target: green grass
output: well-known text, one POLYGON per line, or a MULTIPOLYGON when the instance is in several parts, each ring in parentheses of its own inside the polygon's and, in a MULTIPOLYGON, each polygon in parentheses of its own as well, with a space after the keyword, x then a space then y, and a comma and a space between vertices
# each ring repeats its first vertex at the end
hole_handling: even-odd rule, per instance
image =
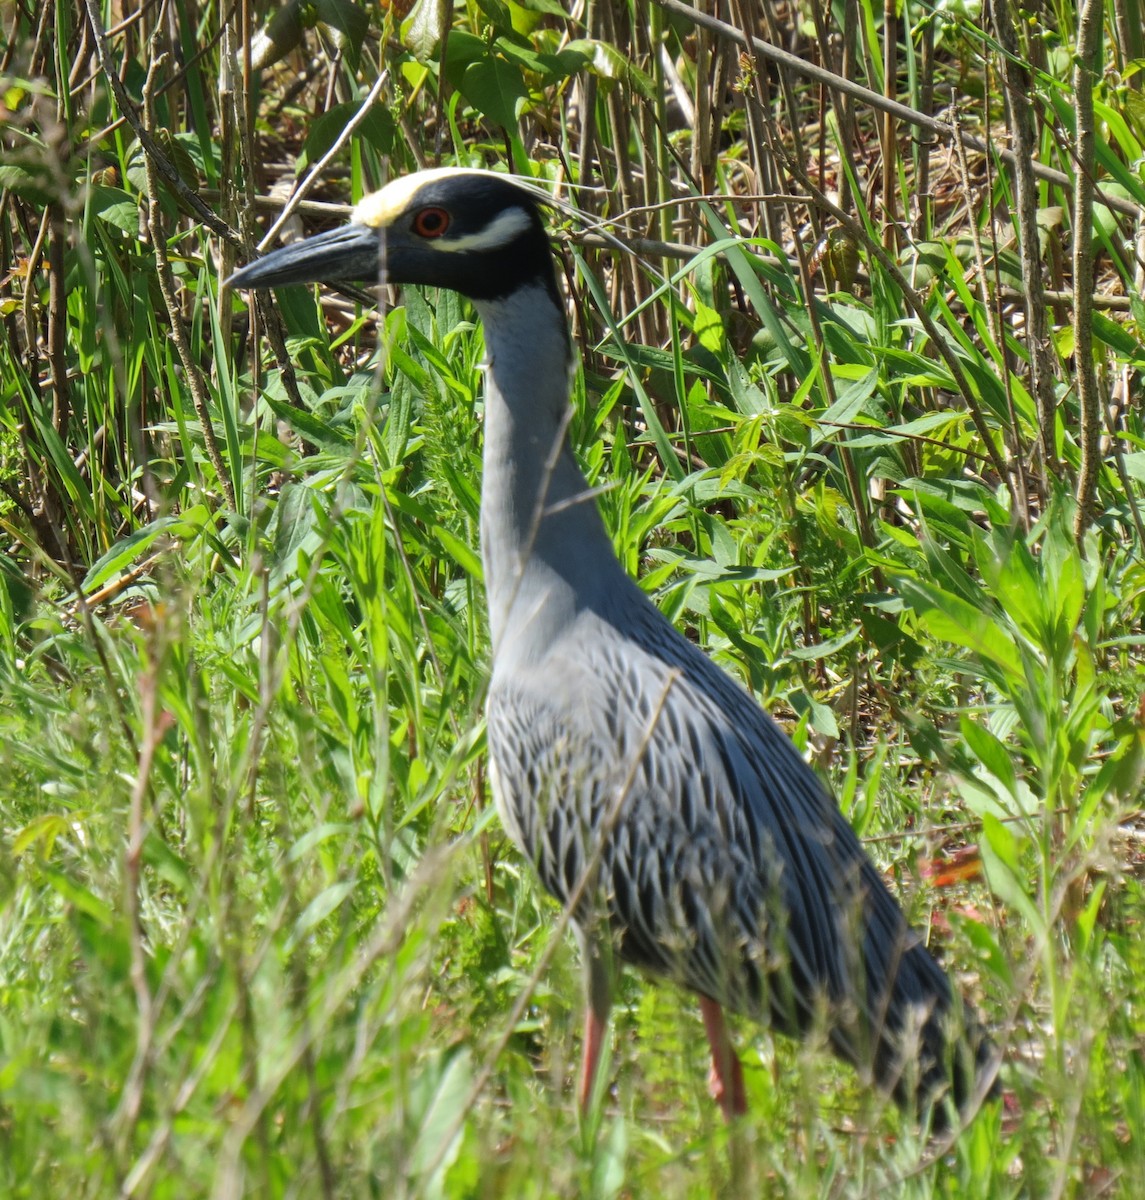
MULTIPOLYGON (((597 3, 583 28, 490 4, 459 6, 445 64, 432 30, 364 41, 353 20, 325 119, 327 76, 292 94, 306 55, 261 73, 250 161, 220 95, 217 12, 185 1, 108 44, 136 103, 159 50, 171 51, 150 101, 167 151, 213 212, 247 221, 270 162, 320 158, 375 80, 379 43, 391 76, 382 104, 326 172, 322 198, 351 201, 438 144, 446 161, 529 169, 537 178, 603 186, 572 194, 580 209, 640 243, 632 254, 591 244, 570 217, 554 214, 581 358, 572 435, 625 564, 668 615, 791 729, 1004 1051, 1005 1105, 989 1105, 946 1146, 932 1146, 816 1043, 800 1046, 739 1023, 751 1113, 729 1132, 705 1092, 708 1064, 693 1000, 627 975, 619 985, 605 1092, 582 1121, 573 1101, 582 1004, 579 965, 558 913, 498 827, 485 770, 482 707, 489 653, 478 551, 482 333, 456 296, 403 292, 394 308, 333 310, 300 289, 277 297, 293 379, 241 297, 218 293, 220 241, 153 179, 93 57, 78 69, 84 9, 56 6, 44 31, 13 8, 0 83, 0 230, 15 269, 0 285, 0 480, 21 499, 0 504, 0 1195, 108 1196, 1129 1197, 1145 1193, 1145 986, 1140 799, 1143 770, 1142 307, 1121 231, 1097 210, 1097 292, 1130 302, 1094 312, 1060 297, 1049 306, 1050 436, 1030 380, 1027 325, 1006 287, 1022 263, 985 214, 1015 211, 1013 168, 972 153, 973 192, 937 146, 923 195, 919 148, 900 127, 890 211, 869 109, 846 136, 804 80, 779 100, 734 48, 700 40, 681 17, 597 3), (1076 321, 1092 326, 1102 442, 1088 506, 1077 516, 1088 415, 1077 395, 1076 321), (827 232, 831 211, 812 186, 854 179, 827 263, 801 276, 796 248, 827 232), (946 883, 930 869, 976 844, 983 874, 946 883), (680 94, 723 111, 709 138, 677 112, 680 94), (744 170, 767 168, 802 205, 728 199, 774 189, 744 170), (165 245, 178 304, 161 290, 154 237, 165 245), (901 221, 898 246, 881 254, 887 212, 901 221), (934 220, 908 223, 932 195, 934 220), (651 42, 662 36, 678 85, 651 42)), ((962 125, 979 135, 1006 122, 992 83, 1000 56, 969 17, 927 28, 928 10, 910 4, 897 34, 898 97, 918 109, 925 85, 963 87, 962 125)), ((1145 207, 1136 49, 1110 36, 1094 90, 1102 132, 1096 175, 1145 207)), ((1073 173, 1072 15, 1021 29, 1042 163, 1073 173)), ((1072 190, 1044 181, 1039 273, 1059 291, 1072 285, 1072 190)), ((860 6, 855 74, 880 91, 882 10, 860 6)), ((1120 31, 1143 27, 1126 2, 1120 31)))

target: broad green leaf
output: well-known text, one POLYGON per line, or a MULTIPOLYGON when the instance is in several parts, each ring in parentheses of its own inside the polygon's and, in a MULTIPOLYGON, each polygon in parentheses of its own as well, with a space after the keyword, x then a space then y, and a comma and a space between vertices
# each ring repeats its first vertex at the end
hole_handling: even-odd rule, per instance
POLYGON ((916 580, 904 579, 900 585, 904 598, 920 615, 926 625, 935 636, 962 646, 1002 669, 1014 680, 1024 679, 1022 662, 1011 632, 1005 629, 990 616, 950 593, 916 580))
POLYGON ((435 1167, 435 1174, 444 1172, 452 1164, 460 1144, 460 1134, 463 1124, 462 1118, 473 1086, 473 1069, 469 1050, 462 1048, 453 1055, 441 1076, 427 1110, 421 1117, 419 1132, 410 1155, 410 1165, 415 1175, 423 1175, 435 1167), (452 1134, 449 1144, 443 1144, 443 1139, 452 1134))
POLYGON ((986 770, 1005 787, 1012 796, 1017 797, 1017 782, 1012 756, 1005 746, 986 727, 964 714, 960 719, 960 729, 963 738, 971 751, 986 770))
MULTIPOLYGON (((90 568, 82 583, 82 590, 86 593, 96 590, 128 564, 134 562, 164 534, 180 526, 187 530, 195 528, 193 522, 185 524, 183 518, 168 516, 159 518, 117 542, 90 568)), ((203 519, 207 516, 205 507, 197 506, 198 516, 203 519)))
POLYGON ((288 944, 293 948, 309 933, 328 916, 338 908, 352 893, 358 882, 352 878, 334 882, 314 897, 299 916, 288 944))
POLYGON ((402 24, 402 40, 419 62, 426 63, 431 60, 448 26, 452 7, 451 0, 418 0, 410 15, 402 24))
POLYGON ((445 61, 443 68, 448 79, 480 113, 504 128, 513 130, 528 101, 528 92, 518 67, 508 62, 483 40, 461 30, 453 30, 447 40, 445 61))
POLYGON ((1026 874, 1022 864, 1022 851, 1024 840, 1015 835, 1011 828, 987 812, 983 817, 983 837, 980 843, 987 876, 992 889, 1007 905, 1024 916, 1035 933, 1042 934, 1045 924, 1027 889, 1026 874))

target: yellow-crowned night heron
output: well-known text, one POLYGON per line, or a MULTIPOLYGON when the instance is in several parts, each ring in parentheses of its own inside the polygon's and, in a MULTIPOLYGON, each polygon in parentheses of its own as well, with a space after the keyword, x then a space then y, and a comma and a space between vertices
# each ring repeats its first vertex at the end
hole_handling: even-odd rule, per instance
POLYGON ((344 280, 436 285, 470 297, 482 319, 487 350, 481 535, 493 653, 487 712, 492 781, 502 821, 551 894, 572 908, 585 966, 588 1004, 579 1097, 588 1103, 610 1008, 613 956, 697 992, 712 1053, 712 1091, 729 1117, 746 1109, 742 1073, 724 1024, 723 1009, 747 1015, 795 1036, 822 1029, 835 1051, 910 1109, 923 1113, 946 1093, 961 1107, 990 1052, 972 1015, 958 1021, 949 980, 906 921, 837 805, 782 731, 738 685, 674 629, 622 569, 567 439, 571 359, 567 321, 535 196, 496 173, 447 168, 398 179, 357 206, 349 226, 282 249, 243 268, 229 282, 239 288, 344 280))

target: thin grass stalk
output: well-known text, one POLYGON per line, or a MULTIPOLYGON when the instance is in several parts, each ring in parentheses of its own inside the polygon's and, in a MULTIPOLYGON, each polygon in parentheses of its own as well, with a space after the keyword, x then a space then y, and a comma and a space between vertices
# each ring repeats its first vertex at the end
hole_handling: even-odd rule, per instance
MULTIPOLYGON (((897 187, 898 154, 895 119, 888 109, 882 113, 881 127, 882 161, 882 205, 884 214, 883 247, 893 254, 897 250, 898 242, 897 230, 898 214, 896 203, 897 187)), ((883 92, 888 100, 897 101, 897 62, 898 24, 896 0, 884 0, 883 23, 883 92)))
MULTIPOLYGON (((654 128, 655 193, 658 210, 658 237, 666 243, 672 240, 675 216, 671 176, 671 160, 668 141, 669 127, 667 108, 667 84, 663 61, 665 42, 664 13, 654 6, 649 14, 651 35, 650 60, 656 85, 655 130, 654 128)), ((659 266, 663 276, 668 279, 673 271, 670 260, 662 259, 659 266)), ((666 321, 675 329, 675 322, 672 313, 667 309, 666 321)), ((662 329, 662 336, 669 331, 662 329)))
MULTIPOLYGON (((66 448, 71 424, 71 405, 66 356, 65 338, 67 321, 66 310, 65 254, 67 240, 66 223, 60 202, 49 203, 46 215, 49 231, 47 240, 49 287, 47 322, 47 353, 52 401, 51 426, 66 448)), ((56 487, 45 487, 43 493, 46 518, 54 524, 59 524, 67 500, 56 487)))
MULTIPOLYGON (((868 89, 882 101, 876 110, 875 134, 882 150, 882 116, 887 110, 887 105, 897 105, 897 99, 888 97, 883 86, 882 56, 878 54, 877 31, 874 27, 874 19, 878 0, 858 0, 857 33, 857 50, 856 63, 868 89)), ((867 184, 866 199, 868 207, 873 208, 872 184, 867 184)))
MULTIPOLYGON (((859 151, 855 104, 852 95, 831 89, 833 95, 838 95, 838 105, 840 114, 838 143, 840 152, 850 164, 850 172, 841 172, 839 183, 839 201, 841 209, 850 212, 855 210, 854 198, 850 195, 851 177, 858 178, 859 174, 854 155, 859 151)), ((838 69, 841 77, 849 79, 857 72, 858 50, 858 0, 845 0, 842 36, 842 59, 838 69)), ((825 40, 820 33, 820 41, 825 40)))
MULTIPOLYGON (((911 229, 916 240, 925 241, 931 238, 933 230, 933 197, 930 192, 931 140, 925 136, 915 141, 916 208, 911 216, 911 229)), ((935 38, 935 21, 924 17, 922 28, 922 40, 919 59, 919 90, 918 103, 920 112, 929 116, 933 114, 934 102, 935 38)))
MULTIPOLYGON (((248 135, 243 126, 240 114, 249 105, 249 42, 246 38, 245 20, 247 16, 246 0, 237 9, 238 19, 245 24, 236 30, 234 16, 224 25, 219 67, 218 94, 218 118, 220 125, 220 206, 226 220, 240 230, 245 243, 251 244, 255 210, 252 203, 256 182, 249 169, 254 163, 253 155, 248 153, 248 135), (247 204, 239 204, 235 182, 241 179, 245 187, 247 204), (235 79, 236 43, 241 49, 241 74, 235 79)), ((235 266, 235 248, 224 241, 220 244, 220 279, 228 279, 235 266)), ((220 322, 224 335, 228 337, 232 326, 232 306, 224 304, 220 306, 220 322)))
MULTIPOLYGON (((629 145, 632 132, 632 112, 616 89, 610 89, 607 94, 608 126, 612 153, 608 173, 608 188, 620 197, 619 212, 630 213, 641 205, 635 189, 638 185, 637 172, 630 156, 629 145)), ((615 312, 635 310, 644 298, 639 274, 620 264, 612 277, 611 304, 615 312)), ((599 0, 593 11, 601 20, 601 30, 595 35, 612 44, 627 44, 627 37, 619 43, 620 29, 627 25, 627 13, 622 0, 599 0)), ((642 312, 638 320, 638 335, 646 346, 654 344, 647 314, 642 312)))
MULTIPOLYGON (((1117 69, 1123 72, 1127 63, 1145 59, 1145 9, 1140 0, 1110 0, 1113 13, 1113 25, 1116 32, 1117 69)), ((1141 76, 1137 74, 1128 84, 1132 87, 1139 89, 1141 76)))
MULTIPOLYGON (((807 161, 798 97, 790 71, 780 64, 777 70, 779 89, 788 118, 786 128, 780 130, 778 105, 771 102, 769 88, 765 101, 760 107, 769 135, 768 145, 772 147, 765 160, 767 169, 763 181, 765 192, 778 192, 782 190, 783 172, 781 150, 790 141, 792 154, 801 162, 807 161)), ((766 227, 769 238, 777 244, 782 244, 784 205, 775 201, 767 201, 765 209, 768 218, 766 227)), ((773 2, 764 5, 765 22, 772 41, 779 41, 780 32, 775 16, 773 2)), ((755 79, 768 79, 763 63, 756 58, 755 65, 755 79)), ((818 239, 820 231, 813 220, 812 224, 814 240, 818 239)), ((749 31, 745 24, 745 33, 749 31)))
MULTIPOLYGON (((722 105, 719 87, 721 57, 718 46, 714 46, 711 34, 705 29, 697 29, 695 36, 694 82, 693 99, 694 124, 690 155, 690 173, 702 194, 707 194, 714 189, 715 179, 714 160, 718 152, 722 105)), ((686 209, 686 240, 695 240, 698 218, 693 208, 686 209)))
POLYGON ((151 779, 157 748, 170 723, 169 715, 160 712, 156 703, 158 663, 154 661, 138 681, 142 741, 132 793, 123 866, 123 899, 130 936, 130 977, 136 1004, 136 1044, 135 1053, 112 1120, 113 1136, 118 1158, 122 1162, 131 1151, 142 1111, 148 1074, 151 1066, 158 1015, 147 973, 146 929, 142 914, 142 859, 144 842, 152 817, 153 799, 151 779))
MULTIPOLYGON (((176 285, 167 254, 166 237, 160 201, 159 169, 149 153, 145 157, 149 195, 147 221, 152 244, 156 256, 157 274, 167 313, 172 335, 199 420, 208 457, 228 505, 233 510, 236 506, 236 494, 215 433, 210 412, 210 398, 200 368, 192 353, 179 304, 176 285)), ((144 91, 145 121, 154 128, 153 92, 144 91)), ((167 61, 156 44, 149 83, 153 80, 155 64, 167 61)))
POLYGON ((1075 534, 1084 553, 1084 535, 1095 515, 1097 483, 1101 464, 1100 439, 1103 408, 1093 360, 1092 299, 1094 282, 1093 213, 1095 187, 1094 167, 1096 144, 1093 91, 1099 77, 1098 55, 1101 44, 1104 7, 1102 0, 1085 0, 1079 16, 1075 66, 1073 78, 1077 117, 1076 140, 1077 165, 1074 194, 1073 233, 1073 278, 1075 295, 1074 347, 1079 405, 1079 435, 1081 462, 1076 488, 1075 534))
POLYGON ((1050 480, 1060 473, 1056 444, 1056 409, 1055 378, 1041 264, 1037 223, 1038 191, 1032 168, 1036 155, 1036 139, 1034 126, 1033 79, 1021 56, 1016 28, 1008 0, 993 0, 992 9, 994 28, 1003 52, 998 57, 1015 155, 1013 166, 1017 195, 1016 223, 1025 292, 1025 313, 1028 332, 1030 390, 1038 409, 1041 456, 1040 490, 1044 498, 1050 492, 1050 480))
MULTIPOLYGON (((597 117, 598 89, 596 75, 591 72, 581 72, 578 76, 579 101, 577 105, 580 114, 579 129, 579 145, 575 151, 578 167, 573 181, 586 189, 591 189, 597 172, 599 155, 597 117)), ((586 0, 584 18, 586 26, 591 29, 593 24, 592 10, 596 0, 586 0)), ((582 203, 588 203, 591 192, 586 190, 582 203)))
MULTIPOLYGON (((660 59, 660 43, 658 35, 663 14, 658 11, 650 21, 632 20, 634 44, 653 82, 653 95, 651 103, 638 106, 637 115, 642 161, 640 180, 642 205, 648 209, 646 235, 668 240, 663 231, 671 228, 669 209, 660 206, 669 199, 667 172, 663 168, 667 158, 667 123, 666 82, 660 59)), ((666 309, 648 305, 642 316, 648 320, 641 333, 645 344, 658 347, 664 346, 668 339, 666 309)), ((661 405, 661 421, 670 421, 669 404, 661 405)), ((639 287, 641 301, 646 301, 648 294, 642 278, 639 287)))
MULTIPOLYGON (((852 106, 849 97, 818 81, 819 131, 817 153, 819 181, 823 184, 828 177, 827 162, 830 129, 827 113, 829 104, 835 120, 835 146, 840 158, 847 161, 848 167, 838 171, 837 184, 842 207, 849 208, 849 174, 858 173, 853 157, 855 132, 852 106)), ((816 29, 817 48, 820 62, 829 72, 846 74, 851 53, 846 41, 847 29, 845 23, 844 34, 843 63, 836 62, 833 54, 832 37, 825 18, 830 12, 829 5, 812 4, 811 9, 816 29)), ((817 241, 824 236, 816 213, 811 209, 809 216, 817 241)), ((853 3, 847 3, 845 21, 851 24, 850 34, 853 42, 853 3)))
MULTIPOLYGON (((775 136, 772 125, 770 80, 757 54, 752 36, 754 5, 734 0, 733 11, 742 33, 744 50, 740 57, 741 80, 739 90, 745 113, 748 160, 754 176, 753 187, 765 195, 778 189, 767 185, 774 177, 773 157, 768 143, 775 136)), ((778 222, 770 201, 760 206, 757 221, 764 235, 772 240, 781 240, 778 222)))
MULTIPOLYGON (((1013 401, 1013 374, 1006 342, 1001 306, 997 236, 991 220, 991 259, 988 267, 982 241, 978 215, 973 206, 973 191, 965 148, 959 139, 954 139, 956 157, 966 199, 968 224, 973 242, 976 267, 976 279, 980 292, 980 302, 989 322, 990 336, 998 358, 998 368, 1007 398, 1009 427, 1004 433, 1009 444, 1010 458, 1018 504, 1015 516, 1023 530, 1028 529, 1030 520, 1028 487, 1024 461, 1025 453, 1021 437, 1021 431, 1013 401)), ((958 104, 951 102, 952 119, 957 129, 960 118, 958 104)), ((987 171, 991 161, 987 155, 987 171)), ((987 187, 988 194, 992 194, 992 188, 987 187)))
MULTIPOLYGON (((751 36, 754 7, 733 0, 733 14, 741 33, 740 43, 743 49, 739 55, 737 79, 735 87, 744 110, 746 143, 748 152, 748 161, 754 177, 752 187, 762 193, 768 191, 764 184, 768 159, 767 142, 764 132, 766 125, 765 108, 769 100, 769 82, 765 73, 761 77, 760 62, 751 36)), ((765 232, 769 231, 770 223, 765 212, 759 224, 765 232)))

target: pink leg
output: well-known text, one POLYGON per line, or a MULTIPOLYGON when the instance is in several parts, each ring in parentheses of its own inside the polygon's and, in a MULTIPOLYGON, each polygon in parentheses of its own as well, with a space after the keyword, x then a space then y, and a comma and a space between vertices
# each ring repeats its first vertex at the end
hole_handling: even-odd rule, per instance
POLYGON ((712 1055, 712 1064, 709 1083, 709 1089, 712 1096, 720 1106, 727 1121, 731 1122, 734 1118, 746 1114, 747 1106, 742 1067, 729 1038, 721 1007, 717 1002, 701 995, 700 1000, 701 1012, 712 1055))
POLYGON ((601 1018, 590 1003, 586 1011, 583 1042, 582 1062, 578 1095, 578 1101, 582 1113, 587 1113, 593 1092, 596 1073, 607 1028, 607 1018, 601 1018))
POLYGON ((587 1114, 592 1097, 611 1007, 611 978, 608 942, 602 947, 578 922, 572 926, 580 944, 584 970, 586 1005, 581 1072, 578 1090, 578 1102, 582 1114, 587 1114))

